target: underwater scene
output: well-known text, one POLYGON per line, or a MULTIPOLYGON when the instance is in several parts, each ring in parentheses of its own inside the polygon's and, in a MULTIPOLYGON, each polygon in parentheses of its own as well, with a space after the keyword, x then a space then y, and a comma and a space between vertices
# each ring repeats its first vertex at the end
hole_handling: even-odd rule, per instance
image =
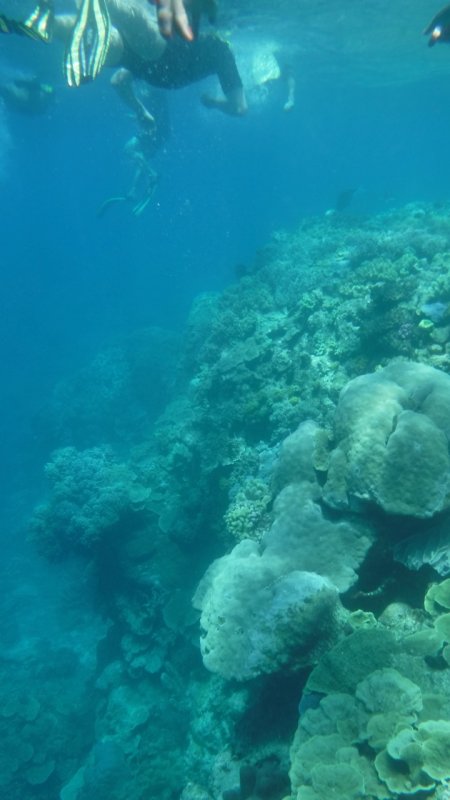
POLYGON ((157 0, 0 0, 0 201, 2 209, 0 347, 0 538, 0 800, 450 800, 450 7, 423 0, 157 0))

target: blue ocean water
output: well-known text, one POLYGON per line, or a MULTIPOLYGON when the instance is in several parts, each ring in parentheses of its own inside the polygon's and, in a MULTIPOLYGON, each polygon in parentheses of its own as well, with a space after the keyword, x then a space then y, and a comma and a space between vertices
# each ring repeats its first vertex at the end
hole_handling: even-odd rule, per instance
MULTIPOLYGON (((149 598, 140 585, 132 602, 126 591, 135 574, 121 574, 118 553, 103 552, 99 564, 62 537, 70 558, 45 559, 28 540, 30 515, 49 495, 44 469, 55 447, 112 447, 121 466, 127 461, 127 445, 143 448, 135 463, 150 461, 141 429, 150 441, 153 421, 184 388, 165 341, 148 339, 170 366, 169 389, 155 399, 149 419, 142 422, 142 409, 113 424, 98 435, 83 430, 87 385, 70 382, 100 355, 144 329, 161 329, 184 341, 189 310, 202 294, 219 293, 236 284, 277 230, 293 232, 303 219, 324 218, 342 191, 355 190, 348 213, 362 219, 416 202, 440 207, 449 204, 450 48, 438 51, 439 69, 406 79, 395 76, 356 80, 351 60, 333 74, 333 51, 326 56, 329 69, 315 72, 306 65, 310 44, 302 50, 302 33, 309 20, 296 16, 287 36, 285 8, 280 7, 279 30, 273 8, 267 20, 250 7, 245 13, 229 7, 225 21, 233 24, 231 42, 243 59, 266 37, 274 38, 281 53, 285 46, 296 82, 296 107, 289 113, 283 113, 284 87, 280 80, 260 94, 249 91, 249 111, 244 119, 231 118, 204 108, 199 101, 203 85, 168 93, 172 134, 152 163, 161 176, 154 197, 142 215, 134 218, 127 203, 117 203, 100 218, 96 212, 106 198, 125 192, 132 178, 123 147, 136 130, 136 123, 111 91, 107 69, 94 84, 69 90, 61 74, 61 49, 3 35, 0 75, 35 73, 55 87, 56 101, 48 113, 38 116, 19 115, 4 104, 0 111, 0 175, 2 216, 0 346, 1 393, 0 397, 2 549, 0 623, 4 645, 0 658, 5 679, 18 663, 17 698, 41 680, 44 690, 36 701, 34 687, 28 694, 41 708, 11 709, 2 719, 18 718, 37 730, 20 743, 13 728, 8 743, 8 762, 20 761, 15 770, 2 769, 3 798, 116 798, 181 797, 238 797, 237 790, 219 779, 220 767, 205 763, 197 776, 172 765, 167 755, 172 731, 178 760, 187 740, 201 742, 213 735, 213 712, 208 732, 207 677, 197 679, 195 695, 186 701, 185 674, 201 668, 197 650, 140 671, 138 666, 120 664, 118 640, 129 635, 145 638, 145 621, 135 622, 149 598), (157 717, 165 712, 168 734, 139 752, 131 722, 122 742, 116 728, 99 709, 109 690, 116 693, 108 715, 122 718, 141 701, 157 717), (182 729, 178 710, 158 706, 157 691, 162 684, 182 704, 203 704, 194 732, 182 729), (46 736, 55 739, 48 753, 38 753, 39 718, 46 736), (209 769, 215 776, 203 794, 186 791, 186 781, 205 786, 209 769), (44 709, 53 687, 62 694, 60 708, 44 709), (135 764, 155 759, 153 779, 135 764), (68 749, 77 724, 81 731, 69 758, 68 749), (26 746, 37 754, 17 756, 17 748, 26 746), (78 788, 71 783, 79 770, 85 770, 78 788), (161 775, 172 768, 176 774, 164 784, 161 775), (72 387, 54 399, 59 385, 72 387)), ((288 741, 269 699, 270 687, 261 683, 230 698, 221 684, 215 690, 228 715, 227 726, 252 705, 242 725, 252 729, 240 741, 251 739, 260 724, 288 741)), ((169 542, 159 564, 160 576, 147 577, 154 593, 177 562, 171 547, 198 548, 198 561, 192 569, 197 581, 211 560, 232 548, 221 545, 218 521, 209 509, 202 524, 211 526, 213 541, 187 544, 173 522, 159 523, 169 542)), ((194 491, 203 466, 186 461, 186 492, 192 499, 192 524, 200 513, 194 491)), ((170 577, 154 606, 161 615, 178 582, 170 577)), ((300 685, 288 675, 285 691, 275 684, 285 709, 300 685)), ((239 795, 281 798, 290 794, 281 777, 271 791, 239 795)), ((135 535, 134 524, 122 519, 121 505, 116 513, 125 539, 135 535)), ((161 663, 171 646, 155 626, 150 634, 159 640, 161 663)), ((219 753, 234 740, 231 729, 216 746, 219 753)), ((150 393, 148 385, 138 377, 138 392, 150 393)), ((108 455, 92 453, 91 468, 108 455)), ((157 365, 154 381, 162 383, 163 366, 157 365)), ((149 721, 144 713, 137 730, 142 733, 149 721)), ((446 303, 446 297, 433 296, 422 301, 446 303)), ((184 462, 180 446, 171 463, 184 462)), ((161 487, 170 483, 169 471, 161 476, 161 487)), ((126 394, 117 407, 129 411, 126 394)), ((217 469, 217 486, 227 477, 217 469)), ((382 61, 382 39, 378 39, 377 53, 382 61)), ((418 46, 427 49, 418 29, 418 46)), ((295 713, 301 698, 291 701, 295 713)), ((204 85, 215 90, 214 79, 204 85)))

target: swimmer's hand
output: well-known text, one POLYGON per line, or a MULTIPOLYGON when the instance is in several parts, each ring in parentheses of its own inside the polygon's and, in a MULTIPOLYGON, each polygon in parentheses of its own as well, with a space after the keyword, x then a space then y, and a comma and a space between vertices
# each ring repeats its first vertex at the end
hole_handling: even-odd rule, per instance
POLYGON ((136 115, 140 126, 141 126, 145 133, 152 134, 155 130, 156 122, 154 117, 144 106, 140 104, 136 115))
POLYGON ((157 7, 157 13, 158 23, 161 34, 165 37, 170 37, 173 33, 177 31, 188 41, 193 41, 194 35, 188 17, 185 6, 184 0, 153 0, 157 7))

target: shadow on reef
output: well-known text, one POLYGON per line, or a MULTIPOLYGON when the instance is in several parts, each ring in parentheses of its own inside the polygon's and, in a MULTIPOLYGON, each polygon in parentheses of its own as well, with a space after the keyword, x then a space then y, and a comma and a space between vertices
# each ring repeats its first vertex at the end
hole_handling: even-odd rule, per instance
POLYGON ((223 800, 281 800, 289 790, 290 783, 288 773, 282 767, 276 756, 272 756, 261 760, 255 763, 241 766, 239 773, 239 789, 225 790, 222 794, 223 800))
POLYGON ((298 719, 298 704, 300 700, 303 687, 308 673, 304 671, 293 675, 288 673, 278 673, 261 678, 255 681, 250 690, 247 709, 236 726, 236 737, 244 753, 249 747, 259 746, 274 738, 284 740, 293 735, 298 719), (297 705, 292 701, 297 697, 297 705))
POLYGON ((358 580, 342 598, 344 605, 352 611, 359 609, 372 612, 377 615, 391 602, 406 602, 415 607, 420 606, 427 587, 435 578, 435 572, 431 567, 424 565, 418 572, 413 573, 401 564, 394 562, 392 555, 392 548, 387 542, 378 541, 372 547, 366 559, 361 566, 359 571, 358 580))

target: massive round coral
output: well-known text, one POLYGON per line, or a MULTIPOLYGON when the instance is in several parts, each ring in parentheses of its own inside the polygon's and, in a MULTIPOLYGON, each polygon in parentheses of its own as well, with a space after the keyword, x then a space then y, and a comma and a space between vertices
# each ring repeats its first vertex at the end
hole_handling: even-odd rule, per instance
POLYGON ((389 513, 424 518, 430 517, 450 507, 450 377, 437 369, 418 363, 398 361, 375 373, 361 376, 349 382, 341 392, 335 419, 336 446, 332 453, 324 495, 327 502, 336 507, 343 507, 355 498, 372 501, 389 513))

